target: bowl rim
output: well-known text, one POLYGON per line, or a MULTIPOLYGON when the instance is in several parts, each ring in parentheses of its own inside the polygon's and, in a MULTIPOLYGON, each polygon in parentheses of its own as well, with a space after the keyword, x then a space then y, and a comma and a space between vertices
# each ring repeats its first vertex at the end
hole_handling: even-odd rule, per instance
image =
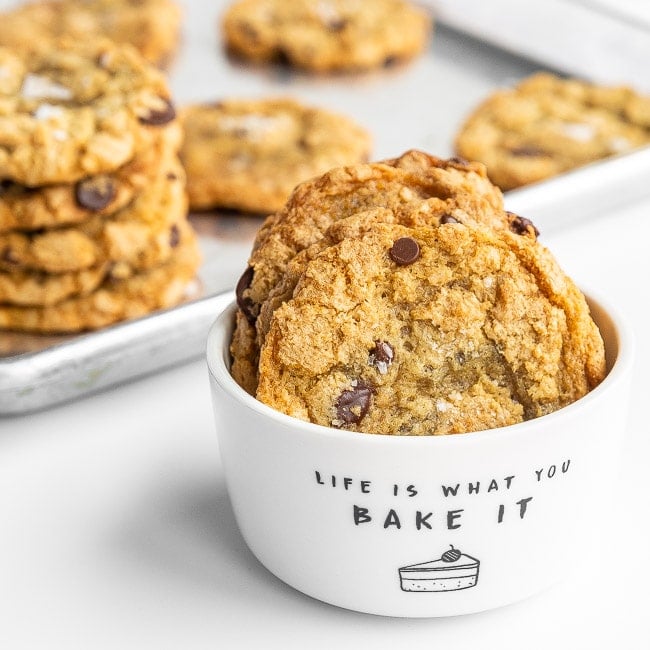
MULTIPOLYGON (((602 394, 611 390, 631 372, 634 360, 634 338, 630 327, 617 308, 592 291, 583 291, 591 312, 597 311, 602 314, 601 320, 609 319, 609 323, 597 323, 602 335, 603 325, 611 328, 616 345, 616 355, 603 381, 582 398, 556 411, 534 419, 506 426, 451 435, 428 435, 416 436, 368 433, 334 428, 305 421, 285 414, 259 401, 239 386, 230 373, 226 359, 229 355, 229 343, 237 304, 234 298, 226 304, 213 323, 207 336, 206 355, 209 373, 226 394, 245 408, 274 421, 279 425, 309 435, 343 441, 353 441, 364 444, 431 445, 452 445, 473 443, 478 440, 488 441, 503 437, 520 436, 535 432, 569 416, 577 416, 602 394)), ((606 360, 610 363, 606 347, 606 360)))

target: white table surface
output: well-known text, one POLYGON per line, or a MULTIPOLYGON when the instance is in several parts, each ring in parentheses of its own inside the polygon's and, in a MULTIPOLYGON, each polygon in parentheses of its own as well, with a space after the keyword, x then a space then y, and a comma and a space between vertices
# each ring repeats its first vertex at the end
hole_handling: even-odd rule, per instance
MULTIPOLYGON (((543 237, 565 268, 583 286, 592 287, 624 312, 637 336, 637 366, 620 472, 615 466, 602 479, 610 486, 614 505, 602 508, 602 535, 582 557, 564 557, 573 574, 565 582, 524 602, 483 614, 444 619, 416 620, 383 618, 344 611, 301 595, 269 574, 248 551, 236 527, 224 483, 212 416, 206 366, 201 360, 72 403, 21 417, 0 419, 0 648, 94 649, 239 648, 500 648, 650 649, 648 621, 650 566, 646 556, 650 545, 650 438, 647 421, 650 351, 643 322, 648 313, 650 194, 648 200, 601 215, 595 205, 592 218, 543 237)), ((213 29, 217 9, 203 10, 199 1, 188 6, 186 48, 215 48, 213 29)), ((206 74, 187 53, 174 71, 177 93, 189 99, 202 99, 206 92, 186 79, 205 80, 206 74)), ((459 39, 456 51, 473 56, 477 67, 476 46, 459 39)), ((393 134, 380 139, 380 156, 392 146, 393 134)), ((227 92, 215 78, 214 94, 227 92)), ((451 78, 455 63, 450 59, 446 64, 451 78)), ((482 91, 478 73, 475 94, 482 91)))

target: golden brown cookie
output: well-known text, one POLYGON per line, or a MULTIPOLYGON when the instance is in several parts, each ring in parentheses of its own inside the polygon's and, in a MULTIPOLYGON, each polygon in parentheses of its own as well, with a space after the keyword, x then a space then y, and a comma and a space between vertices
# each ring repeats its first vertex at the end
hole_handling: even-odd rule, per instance
POLYGON ((110 264, 105 264, 78 272, 53 275, 41 272, 14 271, 10 272, 0 271, 0 305, 35 306, 53 305, 73 296, 87 295, 96 289, 104 280, 110 272, 110 264))
POLYGON ((354 2, 347 0, 324 0, 317 2, 306 0, 240 0, 231 5, 223 16, 222 29, 226 45, 230 52, 254 62, 278 61, 311 71, 321 72, 369 69, 412 58, 425 48, 432 30, 432 19, 427 13, 404 0, 362 0, 354 2))
POLYGON ((187 208, 184 172, 178 160, 172 159, 161 168, 157 178, 127 206, 113 215, 92 217, 73 227, 65 227, 34 233, 12 232, 0 234, 0 271, 43 271, 56 274, 79 271, 111 262, 121 262, 140 269, 149 268, 166 260, 179 242, 179 227, 186 218, 187 208))
POLYGON ((52 48, 52 43, 62 36, 75 40, 91 41, 101 37, 106 37, 118 43, 130 43, 151 63, 163 66, 170 62, 178 42, 181 17, 180 6, 171 0, 36 0, 17 7, 0 15, 0 46, 6 46, 18 51, 52 48))
POLYGON ((144 151, 115 171, 81 179, 75 183, 50 185, 37 188, 30 188, 8 181, 0 183, 0 234, 12 230, 29 231, 80 223, 94 216, 104 216, 113 214, 126 206, 160 175, 160 168, 175 155, 181 140, 181 130, 179 123, 165 130, 151 148, 144 151))
MULTIPOLYGON (((321 177, 305 182, 296 188, 283 210, 268 218, 258 234, 247 270, 240 281, 237 292, 239 305, 237 324, 232 346, 234 378, 248 391, 255 393, 257 356, 255 321, 262 305, 283 275, 289 262, 297 253, 318 241, 333 223, 359 212, 379 207, 390 209, 396 221, 408 225, 438 224, 443 220, 455 219, 463 223, 474 221, 485 223, 496 228, 511 228, 511 218, 504 212, 502 193, 488 181, 484 165, 455 159, 445 160, 417 151, 409 151, 398 158, 375 163, 333 169, 321 177)), ((527 227, 519 220, 512 227, 527 227)))
MULTIPOLYGON (((178 247, 186 240, 192 241, 195 236, 192 227, 184 218, 177 223, 171 226, 168 234, 163 233, 165 240, 156 245, 154 250, 128 260, 113 262, 106 261, 85 269, 54 274, 41 271, 0 271, 0 302, 12 305, 34 306, 53 305, 65 299, 89 294, 107 279, 116 280, 127 279, 139 273, 145 272, 173 258, 178 247)), ((124 244, 132 250, 132 243, 127 239, 124 244)))
POLYGON ((526 79, 512 89, 499 91, 485 100, 469 117, 461 127, 454 143, 459 155, 485 163, 491 180, 505 190, 511 189, 547 178, 594 161, 650 144, 650 96, 640 96, 628 87, 604 87, 572 79, 563 79, 547 73, 540 73, 526 79))
POLYGON ((59 183, 72 183, 88 177, 116 170, 140 153, 150 148, 159 139, 166 128, 175 128, 175 112, 169 97, 169 90, 164 77, 127 44, 119 46, 101 41, 61 42, 52 50, 21 55, 6 48, 0 48, 0 68, 3 72, 0 90, 0 178, 31 187, 59 183))
POLYGON ((188 190, 191 208, 197 210, 222 207, 267 214, 281 208, 292 190, 298 183, 337 166, 365 161, 368 157, 371 144, 369 134, 348 118, 322 109, 305 106, 293 100, 279 98, 262 100, 229 100, 211 104, 189 106, 180 113, 186 137, 180 154, 188 175, 188 190))
POLYGON ((179 247, 175 255, 165 263, 150 270, 122 280, 107 278, 99 288, 88 295, 66 299, 53 305, 42 307, 24 307, 0 305, 0 329, 36 332, 73 332, 96 329, 123 320, 136 318, 156 310, 170 307, 181 301, 198 268, 200 256, 196 238, 190 235, 179 247))
POLYGON ((339 243, 325 248, 307 261, 291 298, 275 310, 260 358, 257 399, 289 415, 322 425, 358 431, 396 435, 421 435, 459 433, 504 426, 550 413, 580 398, 600 382, 605 372, 603 342, 582 294, 556 263, 550 253, 533 238, 474 224, 449 223, 433 228, 379 223, 357 238, 348 236, 339 243))

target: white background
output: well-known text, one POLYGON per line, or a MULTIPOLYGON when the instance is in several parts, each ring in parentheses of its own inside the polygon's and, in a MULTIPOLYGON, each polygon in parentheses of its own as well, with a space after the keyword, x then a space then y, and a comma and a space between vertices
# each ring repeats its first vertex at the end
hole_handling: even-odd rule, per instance
MULTIPOLYGON (((621 472, 615 466, 602 478, 614 496, 614 506, 602 506, 600 538, 580 556, 564 556, 568 577, 561 585, 521 603, 478 615, 435 620, 401 620, 362 615, 325 605, 299 594, 270 575, 247 550, 237 530, 224 486, 214 428, 205 363, 199 361, 66 405, 22 417, 0 419, 0 648, 130 649, 203 648, 508 648, 650 649, 648 621, 650 574, 650 490, 648 478, 650 443, 647 420, 650 350, 646 337, 650 194, 646 203, 627 205, 603 215, 594 204, 591 219, 574 224, 566 214, 566 225, 543 238, 578 282, 617 304, 636 332, 638 355, 621 472)), ((449 154, 449 136, 463 109, 493 85, 528 69, 489 49, 440 29, 434 44, 435 69, 425 88, 422 62, 343 87, 340 81, 292 80, 230 66, 222 61, 215 29, 220 4, 188 1, 184 48, 171 80, 180 101, 215 98, 236 92, 265 93, 279 87, 335 108, 346 90, 345 109, 376 133, 376 156, 394 155, 413 145, 441 154, 449 154)))

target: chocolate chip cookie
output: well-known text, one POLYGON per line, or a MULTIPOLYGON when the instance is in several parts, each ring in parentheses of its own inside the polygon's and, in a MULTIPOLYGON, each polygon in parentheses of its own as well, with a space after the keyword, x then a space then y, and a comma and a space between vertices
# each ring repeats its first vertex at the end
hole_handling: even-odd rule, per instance
POLYGON ((0 234, 0 271, 42 271, 55 274, 74 272, 102 265, 107 262, 126 264, 140 270, 151 267, 166 260, 178 244, 181 222, 185 221, 187 210, 184 173, 179 161, 172 159, 160 171, 158 178, 127 206, 113 215, 106 217, 100 215, 94 216, 73 227, 64 227, 31 233, 15 232, 0 234))
POLYGON ((484 101, 469 117, 459 130, 455 143, 457 154, 486 163, 490 179, 504 190, 514 188, 544 179, 594 161, 650 144, 650 97, 641 95, 626 87, 607 87, 590 84, 573 79, 564 79, 542 72, 526 79, 512 89, 499 91, 484 101))
POLYGON ((513 219, 523 227, 535 232, 532 226, 523 225, 504 211, 502 194, 488 179, 483 165, 458 159, 445 160, 417 151, 410 151, 395 159, 334 169, 320 177, 303 183, 297 187, 282 210, 268 218, 259 231, 249 262, 249 267, 240 280, 237 290, 239 307, 235 333, 232 344, 233 376, 248 391, 254 393, 256 384, 257 350, 255 324, 262 305, 283 275, 289 262, 297 253, 318 241, 333 223, 362 211, 380 207, 390 209, 395 221, 407 225, 436 225, 445 221, 482 222, 496 228, 510 228, 513 219))
POLYGON ((30 231, 81 223, 91 217, 111 215, 125 207, 160 175, 161 168, 176 154, 181 140, 181 131, 179 123, 161 132, 160 138, 149 148, 115 171, 84 178, 74 183, 49 185, 36 188, 23 186, 7 180, 0 183, 0 234, 11 230, 30 231))
POLYGON ((73 0, 39 0, 21 5, 0 15, 0 45, 21 51, 29 51, 51 49, 54 42, 62 36, 75 40, 90 41, 105 36, 117 43, 130 43, 151 63, 163 66, 170 62, 178 41, 181 16, 180 6, 170 0, 73 0))
POLYGON ((186 137, 180 154, 188 175, 188 190, 191 208, 197 210, 220 207, 267 214, 281 208, 294 187, 301 181, 323 173, 333 167, 367 160, 371 144, 369 133, 348 118, 322 109, 305 106, 294 100, 280 98, 257 100, 228 100, 210 104, 189 106, 181 112, 186 137))
POLYGON ((175 112, 169 97, 169 90, 163 75, 149 64, 130 46, 92 40, 79 42, 60 42, 51 50, 22 55, 5 48, 0 48, 0 101, 3 106, 0 117, 0 180, 8 180, 27 186, 76 182, 87 177, 114 171, 154 144, 166 128, 174 128, 175 112))
POLYGON ((168 308, 181 301, 194 277, 200 261, 200 255, 195 237, 191 233, 178 248, 174 256, 165 263, 150 270, 125 279, 115 279, 109 276, 93 293, 67 299, 52 305, 37 307, 25 307, 0 305, 0 329, 36 332, 73 332, 96 329, 122 320, 136 318, 158 309, 168 308))
POLYGON ((403 0, 363 0, 353 3, 346 0, 325 0, 317 2, 306 0, 241 0, 232 4, 224 14, 222 24, 223 35, 229 51, 250 61, 259 62, 275 61, 316 72, 344 71, 375 68, 412 58, 425 48, 432 30, 432 19, 427 13, 403 0))
POLYGON ((347 237, 308 258, 290 299, 275 310, 260 357, 257 399, 291 416, 330 427, 393 435, 435 435, 459 433, 509 425, 550 413, 580 398, 601 381, 605 371, 603 343, 583 296, 546 249, 533 238, 480 225, 452 222, 433 227, 378 223, 358 237, 347 237))

